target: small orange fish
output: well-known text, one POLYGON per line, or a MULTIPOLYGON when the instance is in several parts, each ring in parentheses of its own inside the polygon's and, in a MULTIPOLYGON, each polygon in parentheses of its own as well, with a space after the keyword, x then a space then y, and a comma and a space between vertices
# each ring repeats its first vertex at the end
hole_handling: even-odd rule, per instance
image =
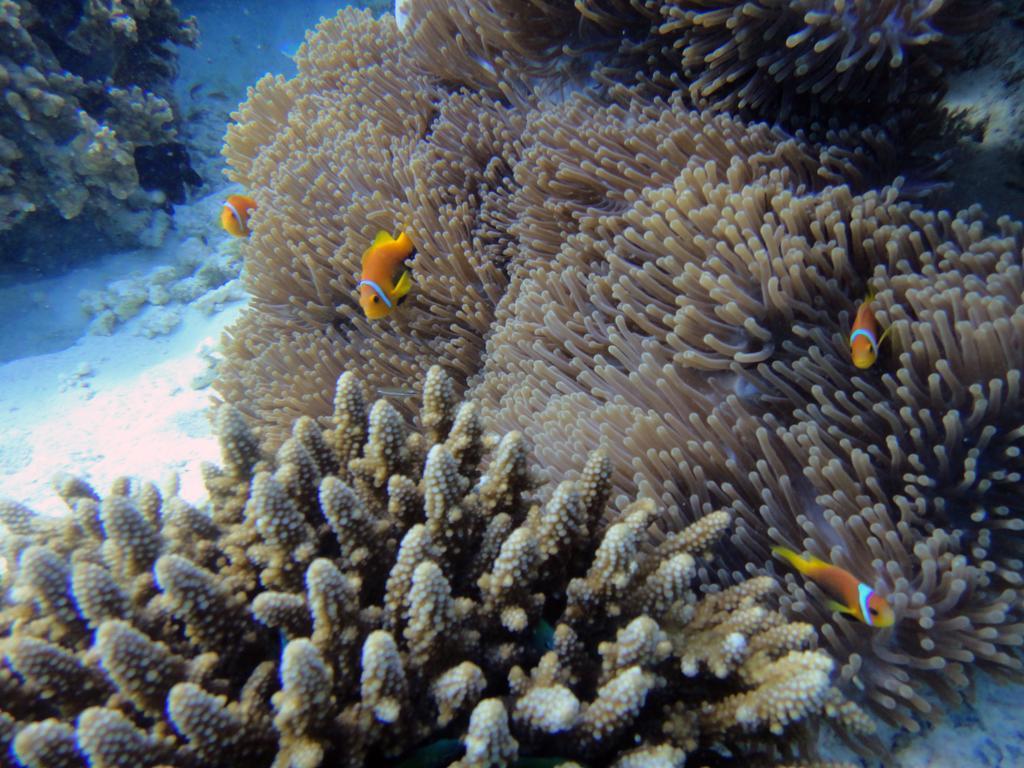
POLYGON ((373 242, 362 255, 362 272, 357 286, 360 293, 359 303, 368 319, 375 320, 386 316, 405 299, 412 286, 411 273, 402 263, 414 253, 414 244, 404 231, 394 238, 384 230, 378 232, 373 242))
POLYGON ((851 357, 856 367, 860 369, 866 369, 871 367, 877 359, 880 345, 892 328, 887 328, 881 337, 877 337, 877 324, 874 313, 871 307, 874 297, 873 291, 866 296, 856 313, 850 338, 851 357))
POLYGON ((221 226, 229 233, 236 237, 247 237, 250 231, 248 225, 250 214, 256 207, 256 201, 249 196, 233 194, 229 196, 223 205, 220 217, 221 226))
POLYGON ((785 547, 775 546, 771 551, 784 559, 798 571, 814 581, 835 599, 829 600, 827 604, 830 609, 849 615, 873 627, 891 627, 895 620, 893 611, 887 600, 866 584, 844 569, 830 564, 814 556, 802 556, 785 547))

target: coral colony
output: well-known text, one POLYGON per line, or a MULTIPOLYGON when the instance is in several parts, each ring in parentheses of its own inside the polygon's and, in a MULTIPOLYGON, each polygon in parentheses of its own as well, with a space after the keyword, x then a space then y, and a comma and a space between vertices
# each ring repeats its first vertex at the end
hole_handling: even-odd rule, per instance
POLYGON ((124 479, 103 494, 70 476, 56 482, 70 515, 45 520, 12 500, 0 506, 3 602, 0 614, 0 746, 24 766, 214 766, 507 765, 537 757, 552 765, 689 766, 822 766, 815 743, 823 726, 866 754, 881 754, 878 721, 913 731, 960 701, 977 670, 1017 679, 1021 669, 1024 284, 1021 223, 928 208, 942 162, 919 153, 937 124, 930 110, 956 48, 951 35, 985 19, 974 2, 770 3, 772 24, 740 3, 411 1, 397 20, 347 8, 319 26, 296 53, 297 76, 262 78, 233 117, 224 148, 231 175, 260 206, 244 245, 250 304, 227 338, 216 415, 223 465, 206 469, 209 505, 194 509, 167 487, 124 479), (380 231, 409 234, 408 293, 385 317, 368 320, 359 304, 360 258, 380 231), (771 555, 779 547, 825 562, 853 580, 847 611, 892 608, 877 625, 833 611, 824 581, 801 577, 771 555), (851 359, 851 324, 866 295, 887 339, 868 368, 851 359))
POLYGON ((179 183, 168 194, 146 181, 156 153, 177 152, 178 175, 190 184, 198 182, 183 147, 175 141, 179 124, 170 90, 176 66, 173 45, 195 46, 198 34, 194 19, 183 20, 170 0, 127 3, 117 1, 105 3, 29 2, 0 2, 0 84, 4 93, 0 112, 0 234, 37 215, 86 220, 116 241, 131 241, 150 225, 154 212, 174 202, 179 183))
POLYGON ((476 405, 455 403, 452 382, 435 366, 424 380, 421 434, 410 430, 386 399, 369 406, 353 373, 341 376, 326 431, 304 416, 274 455, 265 454, 238 411, 227 405, 218 414, 224 466, 207 468, 213 509, 207 514, 152 486, 123 484, 102 498, 80 481, 66 480, 60 488, 73 513, 63 520, 41 519, 11 502, 0 510, 10 531, 7 548, 20 550, 16 603, 0 614, 8 637, 0 682, 14 754, 26 765, 296 765, 376 765, 448 736, 464 739, 463 767, 507 764, 523 753, 602 761, 615 756, 678 763, 701 745, 788 755, 807 739, 806 725, 823 719, 852 733, 871 733, 873 722, 834 685, 832 658, 814 647, 814 627, 788 621, 769 606, 773 580, 762 576, 704 596, 695 590, 697 569, 731 522, 723 510, 675 532, 654 549, 645 548, 646 529, 658 511, 651 499, 626 505, 613 525, 601 525, 612 484, 608 457, 595 451, 580 468, 579 479, 560 483, 543 505, 537 500, 523 435, 485 436, 476 405), (554 628, 546 642, 537 639, 543 623, 554 628))

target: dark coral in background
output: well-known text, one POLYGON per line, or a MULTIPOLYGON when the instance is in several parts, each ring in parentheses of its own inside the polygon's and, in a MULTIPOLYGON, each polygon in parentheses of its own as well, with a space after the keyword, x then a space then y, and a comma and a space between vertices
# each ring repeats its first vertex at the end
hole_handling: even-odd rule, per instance
POLYGON ((0 105, 0 228, 5 262, 35 258, 24 245, 34 239, 26 234, 35 219, 35 235, 73 219, 117 242, 134 244, 153 221, 153 212, 166 204, 164 193, 154 194, 141 187, 134 154, 138 148, 174 141, 178 124, 170 88, 175 72, 175 45, 195 45, 198 33, 193 20, 182 20, 170 0, 149 0, 134 3, 26 2, 0 4, 0 85, 5 93, 0 105))

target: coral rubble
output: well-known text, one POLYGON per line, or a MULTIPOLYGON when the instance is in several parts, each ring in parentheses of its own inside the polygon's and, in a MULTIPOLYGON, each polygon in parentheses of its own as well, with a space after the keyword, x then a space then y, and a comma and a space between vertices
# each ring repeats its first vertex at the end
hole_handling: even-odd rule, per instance
POLYGON ((710 549, 731 523, 730 514, 715 511, 647 550, 645 530, 658 511, 650 499, 607 508, 612 467, 602 452, 590 454, 577 480, 560 483, 544 501, 536 496, 524 438, 514 431, 499 439, 484 434, 476 406, 456 403, 450 382, 436 366, 427 376, 421 418, 431 429, 412 432, 385 399, 368 406, 352 373, 340 379, 329 429, 302 418, 273 457, 265 453, 236 409, 226 406, 217 415, 224 463, 205 472, 213 506, 209 514, 148 483, 119 482, 103 497, 71 477, 58 486, 72 512, 64 519, 44 519, 12 501, 0 504, 2 556, 9 565, 0 603, 0 739, 17 761, 26 766, 298 766, 378 764, 454 738, 459 766, 497 766, 527 755, 681 766, 688 756, 747 755, 763 766, 813 756, 813 734, 822 721, 850 734, 870 734, 873 722, 832 684, 834 661, 816 647, 813 627, 786 621, 769 603, 775 580, 763 576, 702 594, 694 580, 710 549))
POLYGON ((180 323, 184 305, 193 305, 208 315, 220 310, 226 303, 246 298, 239 277, 242 265, 237 245, 218 233, 215 237, 189 237, 180 243, 172 260, 146 272, 112 282, 102 290, 81 290, 79 296, 83 312, 92 318, 88 332, 97 335, 110 335, 118 326, 134 317, 148 307, 160 307, 162 312, 151 316, 137 332, 150 337, 168 333, 180 323))
POLYGON ((96 228, 116 239, 132 239, 149 226, 155 210, 166 205, 166 196, 141 187, 136 155, 175 143, 176 120, 170 99, 169 83, 174 73, 173 45, 194 45, 198 35, 194 20, 182 20, 170 0, 147 0, 143 2, 35 3, 6 0, 0 3, 0 85, 4 92, 0 114, 0 234, 36 216, 64 219, 87 218, 96 228))
MULTIPOLYGON (((1021 224, 973 209, 954 215, 907 201, 907 181, 895 175, 900 153, 878 132, 837 128, 822 142, 722 113, 692 111, 681 88, 667 95, 649 78, 611 77, 611 67, 626 67, 638 27, 612 33, 619 3, 578 3, 606 34, 593 37, 555 6, 498 2, 477 15, 425 0, 413 3, 405 30, 350 10, 323 24, 298 54, 298 77, 262 79, 235 117, 225 152, 236 180, 253 189, 261 205, 247 253, 253 304, 233 333, 219 392, 261 423, 272 447, 283 444, 296 417, 329 421, 333 382, 343 370, 356 371, 375 389, 408 388, 437 363, 479 403, 487 426, 528 435, 540 464, 554 478, 575 477, 594 448, 608 452, 615 510, 637 497, 654 499, 663 510, 648 520, 655 549, 714 511, 728 510, 736 521, 714 569, 700 570, 704 583, 731 588, 748 575, 775 573, 769 547, 782 543, 834 561, 891 596, 897 626, 879 633, 828 612, 816 588, 789 576, 785 611, 820 628, 848 691, 889 721, 911 728, 936 711, 931 691, 955 703, 976 668, 1014 677, 1021 671, 1021 584, 1020 357, 1024 344, 1021 224), (410 300, 386 321, 367 323, 354 301, 358 257, 378 229, 403 229, 417 243, 410 300), (858 372, 846 350, 851 316, 870 290, 882 325, 893 329, 874 368, 858 372), (517 45, 519 25, 548 12, 547 36, 517 45)), ((880 99, 897 98, 910 83, 897 71, 862 80, 880 99)), ((924 61, 913 50, 899 55, 894 37, 887 48, 860 48, 862 65, 882 55, 924 61)), ((421 401, 413 395, 396 406, 413 414, 421 401)), ((945 49, 939 39, 920 39, 924 48, 945 49)), ((396 498, 414 498, 411 487, 400 486, 396 498)), ((406 462, 395 446, 383 454, 406 462)))

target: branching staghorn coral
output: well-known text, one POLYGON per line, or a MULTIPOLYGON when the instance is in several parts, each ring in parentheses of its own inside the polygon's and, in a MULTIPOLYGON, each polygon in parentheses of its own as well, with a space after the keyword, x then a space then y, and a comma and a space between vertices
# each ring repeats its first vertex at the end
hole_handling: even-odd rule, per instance
POLYGON ((166 203, 140 187, 134 152, 140 146, 161 145, 175 140, 176 122, 168 86, 175 73, 173 45, 195 45, 198 34, 194 19, 182 20, 170 0, 123 3, 60 3, 4 2, 0 4, 0 82, 4 92, 0 113, 0 234, 37 215, 66 219, 87 216, 99 230, 117 239, 134 238, 151 222, 152 211, 166 203))
POLYGON ((457 404, 451 384, 437 366, 428 373, 421 421, 433 425, 428 435, 410 431, 385 399, 368 408, 353 373, 341 377, 331 427, 322 431, 303 419, 273 459, 262 455, 245 422, 227 405, 219 416, 224 467, 209 470, 212 514, 191 508, 169 489, 119 482, 101 499, 81 482, 62 486, 73 513, 62 519, 40 519, 12 502, 4 505, 2 522, 15 538, 11 583, 0 604, 3 745, 22 766, 304 766, 381 764, 455 738, 460 766, 505 765, 520 756, 555 756, 629 765, 660 759, 681 767, 689 755, 749 755, 765 766, 813 756, 815 728, 826 721, 848 733, 869 734, 874 723, 832 684, 833 660, 816 648, 812 626, 787 622, 770 604, 776 581, 764 576, 702 595, 695 589, 698 566, 732 521, 724 511, 700 519, 655 549, 644 547, 656 504, 638 500, 617 512, 606 509, 612 468, 601 451, 589 456, 577 481, 562 482, 545 501, 537 496, 522 435, 485 436, 474 404, 457 404), (82 524, 98 511, 100 526, 82 524))

